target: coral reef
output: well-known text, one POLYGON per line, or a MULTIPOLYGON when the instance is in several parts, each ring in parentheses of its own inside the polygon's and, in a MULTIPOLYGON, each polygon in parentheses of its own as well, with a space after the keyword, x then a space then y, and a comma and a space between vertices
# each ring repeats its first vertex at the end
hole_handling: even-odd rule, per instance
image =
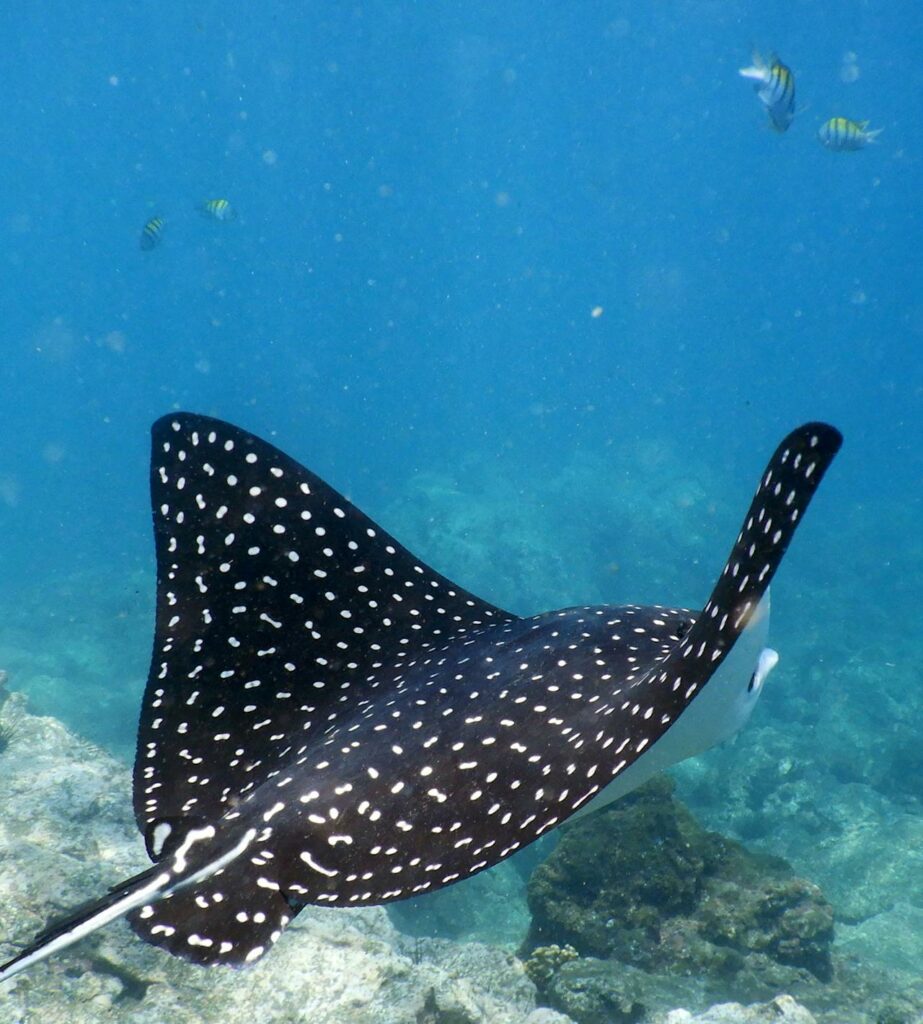
POLYGON ((565 964, 578 958, 579 955, 573 946, 552 944, 548 946, 541 946, 534 948, 524 964, 526 973, 536 986, 540 993, 547 990, 553 978, 565 964))
MULTIPOLYGON (((309 1020, 314 1024, 573 1024, 616 1024, 642 1020, 668 1024, 759 1024, 770 1019, 805 1024, 812 1018, 794 1016, 796 1004, 778 998, 767 1008, 720 1006, 701 1012, 730 991, 722 977, 710 988, 701 978, 651 972, 615 962, 575 956, 566 948, 535 950, 526 965, 488 945, 401 936, 382 909, 347 910, 305 909, 271 955, 245 971, 195 968, 141 943, 123 923, 116 923, 21 975, 0 990, 0 1024, 39 1020, 49 1024, 94 1024, 109 1018, 156 1024, 251 1024, 255 1016, 264 1024, 309 1020), (536 980, 553 1008, 536 1006, 536 980)), ((0 725, 16 721, 0 777, 0 954, 5 958, 41 928, 48 916, 57 916, 142 866, 146 858, 129 808, 129 772, 103 752, 72 735, 56 720, 29 715, 23 695, 12 693, 0 706, 0 725)), ((923 993, 905 990, 878 971, 862 973, 837 963, 838 986, 816 983, 809 1003, 820 1024, 910 1024, 919 1020, 923 993)), ((662 783, 639 795, 635 802, 671 805, 668 788, 662 783)), ((678 834, 695 837, 695 828, 677 808, 678 834)), ((655 857, 653 876, 670 882, 670 873, 655 857)), ((670 899, 681 907, 689 887, 679 884, 670 899)), ((709 863, 692 842, 691 862, 709 863)), ((726 929, 728 918, 718 914, 709 927, 726 929)), ((654 819, 665 812, 648 807, 654 819)), ((912 913, 905 927, 917 927, 912 913)))
POLYGON ((542 999, 570 1016, 580 1024, 634 1024, 639 1021, 648 1021, 655 1011, 680 1006, 707 1007, 708 1001, 699 980, 676 975, 649 972, 611 960, 605 961, 590 957, 582 957, 563 963, 538 990, 542 999))
POLYGON ((833 936, 833 912, 817 887, 793 876, 783 861, 751 855, 734 842, 706 832, 672 796, 672 781, 662 776, 605 812, 580 821, 566 831, 554 854, 533 874, 528 891, 533 917, 530 945, 552 940, 569 942, 584 955, 615 959, 643 970, 706 974, 727 984, 738 976, 751 977, 743 992, 765 992, 808 972, 824 982, 831 977, 830 949, 833 936))
POLYGON ((4 706, 11 695, 8 689, 8 673, 4 670, 0 670, 0 755, 11 745, 16 728, 24 711, 25 702, 21 700, 11 702, 4 710, 4 706))
POLYGON ((545 997, 551 1004, 572 1016, 580 1024, 639 1024, 647 1014, 643 972, 635 971, 614 972, 608 963, 587 957, 567 964, 552 975, 545 989, 545 997))
MULTIPOLYGON (((832 908, 815 885, 794 876, 784 860, 750 852, 735 842, 705 830, 674 797, 672 780, 661 776, 606 810, 564 827, 558 848, 534 873, 527 890, 534 919, 524 956, 544 945, 570 943, 581 955, 549 970, 538 987, 543 1000, 583 1024, 661 1020, 670 1008, 688 1007, 687 1015, 730 997, 744 1002, 771 1000, 783 991, 793 993, 823 1024, 876 1024, 880 1019, 923 1020, 923 978, 905 956, 906 971, 883 967, 876 937, 850 928, 840 956, 835 952, 832 908)), ((899 947, 918 924, 916 913, 908 909, 890 941, 899 947)), ((707 1020, 771 1020, 736 1007, 707 1020)), ((897 947, 892 959, 899 966, 897 947)))
MULTIPOLYGON (((8 720, 4 720, 0 722, 0 755, 8 747, 12 736, 14 726, 12 722, 8 720)), ((6 670, 0 670, 0 708, 8 697, 7 685, 8 677, 6 670)))

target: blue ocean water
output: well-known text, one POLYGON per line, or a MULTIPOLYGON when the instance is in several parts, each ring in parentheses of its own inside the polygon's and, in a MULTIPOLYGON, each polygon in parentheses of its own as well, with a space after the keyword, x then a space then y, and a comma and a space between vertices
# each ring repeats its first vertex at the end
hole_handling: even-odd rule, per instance
MULTIPOLYGON (((920 9, 914 2, 751 2, 427 4, 391 1, 348 5, 270 3, 234 10, 226 4, 50 4, 2 11, 6 92, 0 195, 3 425, 0 453, 0 665, 40 710, 129 759, 148 660, 154 585, 147 488, 149 423, 172 408, 218 415, 269 438, 330 481, 442 572, 517 613, 592 601, 702 604, 721 565, 766 458, 786 430, 807 419, 826 419, 844 431, 845 445, 774 585, 773 641, 784 657, 755 724, 782 734, 807 723, 797 757, 844 764, 841 781, 871 786, 904 812, 923 815, 919 610, 923 602, 923 315, 920 9), (754 47, 779 53, 797 77, 797 116, 785 135, 772 132, 750 84, 737 75, 754 47), (885 130, 861 152, 827 152, 814 137, 824 119, 841 114, 885 130), (227 197, 238 216, 224 223, 202 217, 198 203, 227 197), (160 244, 142 252, 137 239, 151 216, 165 219, 160 244)), ((717 800, 689 781, 689 798, 728 829, 717 800)), ((773 830, 750 822, 757 839, 773 830)))

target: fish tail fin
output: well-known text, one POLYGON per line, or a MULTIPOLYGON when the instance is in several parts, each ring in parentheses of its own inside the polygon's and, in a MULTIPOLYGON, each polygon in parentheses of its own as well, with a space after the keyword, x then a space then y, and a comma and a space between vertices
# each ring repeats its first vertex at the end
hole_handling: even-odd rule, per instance
POLYGON ((769 63, 763 58, 758 50, 754 48, 751 51, 751 65, 738 70, 739 75, 750 80, 757 82, 764 82, 766 78, 769 67, 769 63))
POLYGON ((752 65, 738 70, 739 75, 749 80, 751 80, 759 84, 764 82, 766 77, 766 68, 758 65, 752 65))
POLYGON ((863 123, 863 131, 866 142, 872 143, 877 142, 879 136, 884 130, 884 128, 873 129, 871 130, 867 129, 868 121, 863 123))
POLYGON ((133 909, 160 897, 171 882, 171 874, 161 866, 155 866, 120 883, 104 896, 80 908, 61 921, 51 924, 15 957, 0 967, 0 982, 5 981, 49 956, 64 949, 112 921, 127 914, 133 909))

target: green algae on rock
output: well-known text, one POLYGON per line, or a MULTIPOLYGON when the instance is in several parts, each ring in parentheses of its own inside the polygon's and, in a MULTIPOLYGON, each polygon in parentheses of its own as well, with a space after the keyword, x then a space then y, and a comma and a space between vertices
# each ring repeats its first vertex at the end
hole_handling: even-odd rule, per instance
POLYGON ((651 972, 705 975, 727 986, 736 976, 751 976, 764 984, 746 987, 758 999, 762 988, 781 987, 803 971, 822 981, 830 980, 833 910, 817 887, 795 876, 781 859, 754 855, 735 842, 704 830, 673 796, 673 781, 661 776, 613 806, 566 829, 556 850, 534 873, 527 889, 533 919, 527 949, 553 942, 571 944, 583 955, 615 960, 651 972))
POLYGON ((581 1024, 638 1024, 646 1017, 648 1008, 643 983, 639 984, 640 971, 613 973, 603 961, 588 958, 570 961, 551 977, 547 994, 552 1005, 566 1013, 581 1024))

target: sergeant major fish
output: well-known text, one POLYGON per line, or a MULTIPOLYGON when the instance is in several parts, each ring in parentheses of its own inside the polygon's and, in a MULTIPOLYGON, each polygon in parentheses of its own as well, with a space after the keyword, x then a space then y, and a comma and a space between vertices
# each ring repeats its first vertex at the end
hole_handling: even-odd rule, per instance
POLYGON ((216 198, 203 201, 198 208, 203 215, 212 219, 219 221, 229 221, 235 219, 236 213, 228 200, 224 198, 216 198))
POLYGON ((790 69, 775 56, 771 57, 767 64, 758 53, 754 52, 751 66, 739 69, 739 74, 755 83, 754 88, 769 117, 771 125, 778 132, 785 132, 792 122, 795 110, 795 83, 794 76, 790 69))
POLYGON ((150 251, 160 244, 165 224, 164 218, 160 216, 152 216, 145 224, 142 230, 139 241, 139 245, 142 251, 150 251))
POLYGON ((826 148, 836 151, 856 151, 875 141, 883 129, 868 129, 869 121, 855 121, 842 116, 829 118, 818 130, 818 137, 820 141, 826 148))
POLYGON ((177 412, 154 423, 150 474, 157 570, 157 602, 152 662, 142 706, 133 784, 135 816, 153 864, 36 938, 0 969, 1 982, 125 914, 141 939, 199 964, 245 965, 265 955, 305 904, 356 906, 384 903, 436 890, 491 867, 578 813, 619 796, 661 769, 729 737, 747 721, 777 656, 767 646, 770 581, 842 439, 835 427, 806 423, 784 438, 766 467, 724 567, 702 611, 664 606, 583 606, 520 617, 480 599, 426 565, 326 483, 277 448, 229 423, 177 412))

